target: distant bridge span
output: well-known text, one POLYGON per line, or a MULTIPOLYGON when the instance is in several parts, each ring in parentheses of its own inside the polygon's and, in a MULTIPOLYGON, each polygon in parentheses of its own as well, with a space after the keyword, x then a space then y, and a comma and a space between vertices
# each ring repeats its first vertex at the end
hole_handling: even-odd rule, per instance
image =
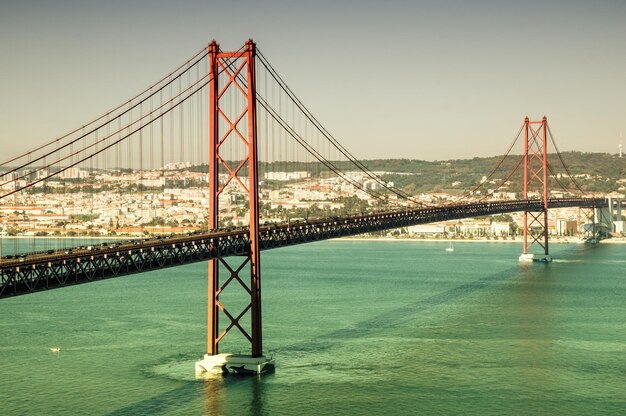
MULTIPOLYGON (((240 229, 232 231, 219 231, 167 238, 122 243, 115 246, 95 247, 91 250, 79 249, 69 252, 61 251, 49 254, 32 254, 20 259, 3 260, 0 264, 0 298, 37 292, 49 289, 62 287, 212 259, 245 254, 249 252, 250 239, 248 229, 240 229)), ((260 246, 263 250, 379 231, 420 224, 497 214, 542 209, 543 199, 499 201, 453 205, 313 220, 288 224, 261 226, 259 232, 260 246)), ((569 198, 565 199, 548 199, 549 208, 583 207, 590 208, 606 206, 608 202, 605 198, 569 198)))

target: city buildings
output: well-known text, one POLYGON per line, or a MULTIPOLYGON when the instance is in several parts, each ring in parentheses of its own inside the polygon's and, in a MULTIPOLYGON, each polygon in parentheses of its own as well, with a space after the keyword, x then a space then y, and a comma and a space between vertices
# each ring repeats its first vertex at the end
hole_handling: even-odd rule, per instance
MULTIPOLYGON (((168 165, 161 169, 138 171, 91 171, 75 168, 68 169, 57 177, 40 182, 38 187, 0 199, 0 231, 5 235, 38 235, 61 236, 84 235, 144 235, 165 234, 206 229, 208 210, 208 175, 186 163, 168 165)), ((264 173, 260 189, 260 213, 262 222, 284 222, 362 213, 377 210, 407 209, 414 205, 400 199, 395 195, 388 195, 383 204, 371 194, 384 192, 383 186, 362 172, 350 172, 344 177, 334 176, 314 177, 307 171, 274 171, 264 173)), ((522 227, 522 212, 509 215, 409 227, 402 232, 406 235, 423 236, 440 236, 449 235, 505 238, 516 234, 522 227)), ((242 204, 247 195, 241 184, 248 184, 245 176, 236 180, 220 174, 220 183, 225 186, 220 198, 219 206, 224 227, 247 226, 250 216, 242 204)), ((549 210, 549 232, 554 235, 568 236, 577 234, 581 223, 589 220, 581 217, 578 208, 549 210)), ((444 192, 414 194, 411 199, 427 204, 449 203, 455 201, 455 196, 444 192)), ((493 199, 515 199, 519 194, 511 191, 500 191, 487 195, 493 199)), ((551 197, 567 197, 563 192, 551 192, 551 197)), ((613 192, 608 196, 624 198, 623 193, 613 192)), ((624 179, 617 182, 623 187, 624 179)), ((454 188, 458 181, 450 184, 454 188)), ((477 194, 474 198, 486 196, 477 194)))

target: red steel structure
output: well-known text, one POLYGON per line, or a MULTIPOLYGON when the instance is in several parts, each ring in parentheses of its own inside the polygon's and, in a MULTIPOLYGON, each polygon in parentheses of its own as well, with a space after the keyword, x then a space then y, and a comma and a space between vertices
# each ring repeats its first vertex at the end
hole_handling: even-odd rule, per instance
POLYGON ((247 192, 249 203, 249 249, 247 255, 235 257, 213 259, 208 261, 208 322, 207 355, 215 355, 219 354, 219 342, 233 329, 237 329, 251 343, 251 357, 260 357, 262 352, 261 303, 261 283, 259 241, 257 131, 255 65, 256 47, 253 41, 249 40, 241 50, 234 52, 222 52, 215 40, 208 45, 210 79, 209 90, 209 230, 216 230, 220 229, 219 197, 227 186, 233 182, 247 192), (232 313, 220 301, 220 295, 229 284, 238 284, 250 295, 250 303, 238 313, 232 313), (230 140, 240 141, 243 146, 245 155, 236 167, 223 155, 226 151, 224 143, 230 140), (221 104, 228 96, 233 97, 244 103, 243 108, 232 113, 228 103, 221 104), (231 276, 220 283, 220 267, 224 267, 231 276), (251 319, 250 330, 240 321, 249 312, 251 319), (219 320, 220 313, 228 319, 227 325, 220 331, 219 320), (250 269, 249 284, 244 283, 247 279, 242 275, 250 269), (224 85, 220 85, 220 79, 225 79, 224 85))
POLYGON ((541 121, 531 121, 526 117, 524 123, 524 166, 523 199, 526 200, 537 195, 537 191, 543 200, 542 211, 524 210, 524 230, 523 255, 527 255, 530 247, 535 244, 543 248, 545 256, 549 256, 548 243, 548 188, 547 145, 547 119, 545 115, 541 121), (532 195, 530 189, 532 185, 532 195))

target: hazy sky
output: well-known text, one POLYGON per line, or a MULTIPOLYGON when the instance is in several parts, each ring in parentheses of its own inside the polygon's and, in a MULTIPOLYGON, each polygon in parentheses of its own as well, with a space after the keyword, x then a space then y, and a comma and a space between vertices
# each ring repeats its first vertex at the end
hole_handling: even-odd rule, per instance
POLYGON ((224 50, 237 49, 249 38, 253 38, 263 53, 325 127, 359 158, 403 157, 438 160, 502 154, 527 115, 536 120, 546 115, 561 150, 616 152, 621 138, 626 146, 626 0, 424 1, 347 1, 337 0, 279 1, 1 0, 0 11, 0 152, 7 156, 49 140, 80 125, 132 96, 191 56, 214 37, 224 50))

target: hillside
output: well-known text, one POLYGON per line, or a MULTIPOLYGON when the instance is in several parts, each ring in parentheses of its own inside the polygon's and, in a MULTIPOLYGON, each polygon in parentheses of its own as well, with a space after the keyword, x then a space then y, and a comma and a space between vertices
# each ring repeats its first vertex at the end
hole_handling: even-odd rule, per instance
MULTIPOLYGON (((386 181, 393 181, 396 186, 413 193, 422 192, 444 192, 461 193, 478 185, 483 177, 488 175, 501 160, 501 156, 493 157, 439 161, 432 162, 406 159, 384 159, 370 160, 363 162, 369 169, 379 172, 388 172, 382 176, 386 181)), ((562 157, 578 185, 587 192, 602 192, 607 193, 615 191, 624 192, 625 183, 617 182, 626 179, 626 157, 620 158, 616 155, 600 153, 564 152, 562 157)), ((521 155, 511 155, 506 158, 494 173, 489 188, 494 189, 517 167, 517 171, 509 178, 510 182, 508 189, 512 192, 519 192, 522 188, 523 167, 521 163, 521 155)), ((576 190, 575 184, 570 180, 564 167, 556 154, 549 154, 548 162, 552 169, 550 173, 557 176, 562 184, 569 189, 576 190)), ((550 189, 561 188, 555 179, 550 179, 550 189)))

